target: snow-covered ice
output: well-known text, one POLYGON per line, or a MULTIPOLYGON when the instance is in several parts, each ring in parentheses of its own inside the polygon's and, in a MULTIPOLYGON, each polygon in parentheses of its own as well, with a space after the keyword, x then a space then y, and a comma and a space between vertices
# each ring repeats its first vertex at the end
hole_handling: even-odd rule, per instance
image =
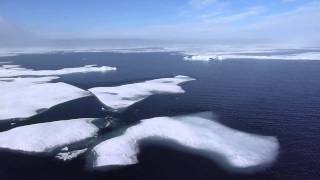
POLYGON ((35 124, 17 127, 4 132, 0 132, 0 149, 6 149, 26 152, 33 153, 43 153, 50 152, 56 149, 72 143, 76 143, 95 136, 98 132, 99 128, 92 123, 94 119, 85 118, 87 119, 79 119, 65 120, 35 124))
POLYGON ((213 120, 213 114, 207 112, 197 114, 172 117, 159 117, 142 120, 141 123, 129 128, 121 135, 104 141, 94 147, 91 152, 94 157, 91 162, 94 168, 99 168, 103 167, 127 165, 138 163, 137 156, 139 152, 139 144, 144 140, 149 140, 155 138, 164 140, 164 143, 169 143, 173 141, 176 143, 173 147, 181 146, 185 151, 204 156, 216 162, 228 170, 240 172, 254 172, 272 163, 276 158, 278 153, 279 145, 277 138, 269 136, 264 136, 246 133, 225 126, 213 120))
POLYGON ((60 160, 65 161, 69 161, 73 159, 86 152, 87 150, 87 148, 83 149, 77 150, 66 152, 62 152, 58 153, 55 157, 60 160))
POLYGON ((113 87, 98 87, 89 89, 89 91, 93 93, 103 104, 115 110, 118 110, 126 108, 131 105, 144 99, 154 94, 165 94, 180 93, 184 93, 184 91, 179 85, 179 84, 190 81, 194 79, 187 76, 183 76, 179 75, 172 78, 164 78, 151 80, 138 83, 129 84, 113 87))
POLYGON ((49 76, 51 77, 29 78, 0 78, 0 116, 0 120, 5 120, 17 118, 26 118, 34 115, 40 112, 39 110, 47 109, 56 105, 79 98, 91 95, 90 93, 71 85, 64 83, 60 82, 56 83, 50 83, 48 82, 54 79, 57 79, 58 77, 49 76))
POLYGON ((18 65, 3 65, 1 66, 0 67, 0 77, 7 77, 26 76, 52 76, 69 74, 78 73, 98 72, 104 72, 113 71, 117 69, 115 67, 103 66, 99 67, 95 65, 87 65, 79 67, 66 68, 55 70, 37 70, 29 69, 21 67, 18 65))

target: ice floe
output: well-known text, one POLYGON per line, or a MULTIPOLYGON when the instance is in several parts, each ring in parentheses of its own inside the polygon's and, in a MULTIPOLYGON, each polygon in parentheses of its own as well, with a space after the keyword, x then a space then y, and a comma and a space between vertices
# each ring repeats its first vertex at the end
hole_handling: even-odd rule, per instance
POLYGON ((69 74, 78 73, 98 72, 104 72, 113 71, 117 69, 115 67, 103 66, 99 67, 95 65, 87 65, 79 67, 66 68, 55 70, 37 70, 29 69, 21 67, 18 65, 3 65, 1 66, 0 67, 0 77, 7 77, 26 76, 52 76, 69 74))
POLYGON ((206 61, 219 60, 223 60, 221 56, 215 55, 192 55, 190 56, 185 56, 184 59, 190 61, 206 61))
POLYGON ((184 93, 184 90, 178 85, 188 81, 195 80, 187 76, 183 76, 179 75, 172 78, 164 78, 151 80, 138 83, 129 84, 113 87, 98 87, 89 89, 89 91, 93 93, 103 104, 115 110, 118 110, 126 108, 131 105, 144 99, 154 94, 165 94, 180 93, 184 93))
POLYGON ((129 128, 121 135, 104 141, 94 147, 91 152, 94 158, 91 163, 94 168, 105 168, 115 166, 128 165, 138 163, 137 156, 139 152, 139 145, 142 141, 154 138, 161 139, 166 143, 171 143, 172 147, 179 147, 187 152, 201 155, 210 159, 216 162, 228 170, 239 172, 254 172, 271 164, 276 158, 278 153, 279 145, 277 138, 269 136, 264 136, 246 133, 225 126, 213 120, 213 115, 207 112, 197 114, 173 117, 159 117, 143 120, 138 124, 129 128))
POLYGON ((50 152, 56 149, 56 148, 60 148, 68 144, 79 142, 95 136, 98 132, 99 128, 92 123, 94 119, 85 118, 87 119, 79 119, 65 120, 35 124, 17 127, 4 132, 0 132, 0 148, 12 150, 33 153, 41 153, 50 152))
POLYGON ((12 62, 9 61, 0 61, 0 64, 8 64, 12 62))
POLYGON ((87 148, 84 149, 71 151, 69 152, 62 152, 58 153, 55 157, 60 160, 65 161, 69 161, 73 159, 78 157, 80 155, 86 152, 87 150, 87 148))
POLYGON ((60 82, 56 83, 49 83, 49 81, 56 79, 59 77, 48 76, 50 77, 28 78, 0 78, 0 116, 0 120, 5 120, 19 118, 26 118, 37 114, 40 110, 47 109, 56 105, 62 103, 90 95, 90 93, 74 86, 64 83, 60 82))
POLYGON ((233 53, 235 54, 219 53, 215 54, 193 55, 189 55, 184 57, 185 60, 190 61, 208 61, 219 60, 238 59, 248 59, 267 60, 320 60, 320 52, 306 52, 304 53, 291 54, 287 54, 277 55, 279 54, 271 55, 265 55, 261 54, 257 55, 249 54, 241 54, 233 53))
POLYGON ((64 47, 60 47, 52 48, 54 47, 46 48, 13 48, 15 49, 9 48, 11 49, 5 48, 7 49, 0 48, 0 57, 6 57, 22 55, 35 54, 41 54, 64 53, 68 53, 89 52, 100 52, 121 53, 138 53, 159 52, 168 52, 172 51, 166 48, 157 47, 139 46, 124 46, 122 45, 117 47, 114 45, 111 47, 74 47, 70 48, 64 47))

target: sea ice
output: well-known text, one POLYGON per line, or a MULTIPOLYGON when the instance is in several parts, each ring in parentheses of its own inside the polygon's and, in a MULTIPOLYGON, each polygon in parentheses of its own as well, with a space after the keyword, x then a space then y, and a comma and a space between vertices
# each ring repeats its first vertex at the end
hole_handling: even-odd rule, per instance
POLYGON ((60 148, 68 144, 79 142, 84 140, 95 136, 98 132, 99 128, 92 124, 93 119, 85 118, 87 119, 79 119, 65 120, 35 124, 17 127, 4 132, 0 132, 0 149, 6 149, 26 152, 35 153, 41 153, 50 152, 56 149, 56 148, 60 148))
POLYGON ((0 78, 0 117, 0 121, 5 120, 17 118, 26 118, 37 114, 40 110, 47 109, 56 105, 62 103, 90 95, 90 93, 71 85, 64 83, 60 82, 56 83, 47 83, 50 81, 59 77, 52 77, 28 78, 0 78))
POLYGON ((185 56, 184 59, 190 61, 208 61, 219 60, 223 60, 221 56, 217 55, 192 55, 190 56, 185 56))
POLYGON ((201 155, 210 159, 216 162, 228 170, 239 172, 254 172, 272 163, 276 158, 278 153, 279 145, 277 138, 269 136, 264 136, 246 133, 225 126, 213 120, 213 114, 208 112, 174 117, 159 117, 143 120, 138 124, 129 128, 121 135, 104 141, 94 147, 91 152, 93 156, 92 163, 94 168, 115 166, 128 165, 138 163, 137 156, 139 152, 139 144, 144 140, 150 140, 153 138, 162 139, 164 143, 170 144, 174 147, 184 147, 178 148, 192 153, 201 155))
POLYGON ((0 64, 8 64, 12 62, 9 61, 0 61, 0 64))
POLYGON ((113 71, 117 69, 114 67, 104 66, 98 67, 95 65, 87 65, 80 67, 66 68, 55 70, 37 70, 29 69, 21 67, 18 65, 4 65, 0 66, 0 77, 8 77, 27 76, 43 76, 62 75, 75 73, 79 73, 98 72, 102 72, 113 71))
POLYGON ((235 54, 229 53, 231 54, 225 53, 209 54, 197 55, 193 55, 185 56, 184 59, 188 61, 207 61, 218 60, 237 59, 248 59, 267 60, 320 60, 320 53, 318 52, 308 52, 304 53, 291 54, 275 55, 261 55, 239 54, 233 53, 235 54))
POLYGON ((165 94, 180 93, 184 93, 184 91, 179 85, 179 84, 190 81, 194 79, 187 76, 183 76, 179 75, 172 78, 164 78, 151 80, 138 83, 129 84, 113 87, 97 87, 88 90, 91 92, 105 105, 115 110, 118 110, 126 108, 131 105, 144 99, 154 94, 165 94))
POLYGON ((55 157, 60 160, 65 161, 69 161, 73 159, 86 152, 87 150, 87 148, 84 149, 71 151, 69 152, 62 152, 58 153, 55 157))

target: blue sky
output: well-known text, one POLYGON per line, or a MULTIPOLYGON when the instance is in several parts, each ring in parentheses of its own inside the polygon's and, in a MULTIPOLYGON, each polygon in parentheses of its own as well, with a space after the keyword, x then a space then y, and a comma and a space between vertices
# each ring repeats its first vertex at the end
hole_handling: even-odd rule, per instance
POLYGON ((304 41, 309 41, 314 40, 314 36, 320 36, 320 26, 318 22, 320 18, 320 0, 121 0, 44 0, 0 0, 0 36, 15 37, 15 33, 20 35, 29 33, 36 37, 55 38, 145 38, 168 39, 264 39, 278 39, 304 41))

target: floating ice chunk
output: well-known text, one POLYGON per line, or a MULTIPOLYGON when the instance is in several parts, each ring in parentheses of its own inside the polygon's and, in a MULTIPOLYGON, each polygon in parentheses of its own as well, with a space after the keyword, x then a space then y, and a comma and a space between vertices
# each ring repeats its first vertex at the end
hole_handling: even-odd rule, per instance
POLYGON ((87 150, 87 148, 84 149, 71 151, 69 152, 64 152, 58 153, 55 157, 60 160, 65 161, 69 161, 73 159, 86 152, 87 150))
POLYGON ((46 83, 54 79, 56 79, 59 77, 42 77, 40 78, 0 78, 0 95, 0 120, 4 120, 16 118, 26 118, 34 115, 40 112, 39 110, 47 109, 56 105, 62 103, 72 100, 90 95, 90 93, 71 85, 62 82, 56 83, 46 83))
POLYGON ((98 131, 100 129, 91 122, 95 119, 74 119, 72 120, 65 120, 28 125, 14 128, 4 132, 0 132, 0 148, 20 151, 34 153, 39 153, 50 152, 56 148, 60 148, 68 144, 82 141, 88 138, 94 137, 98 131))
POLYGON ((104 104, 112 109, 117 110, 125 108, 154 94, 159 94, 184 93, 184 90, 178 85, 184 82, 190 81, 194 79, 187 76, 183 76, 179 75, 172 78, 164 78, 151 80, 138 83, 124 85, 113 87, 97 87, 88 90, 91 92, 104 104))
POLYGON ((161 139, 166 143, 173 141, 178 143, 172 147, 182 146, 185 151, 204 156, 216 162, 228 170, 240 172, 250 172, 258 170, 273 162, 276 158, 278 152, 279 146, 278 140, 274 137, 257 135, 247 133, 232 129, 210 119, 213 117, 211 113, 199 113, 199 114, 171 117, 158 117, 144 120, 139 124, 129 128, 121 135, 117 137, 109 139, 95 146, 92 150, 94 156, 92 164, 94 168, 113 166, 126 165, 138 163, 137 156, 139 152, 139 144, 144 140, 149 140, 153 138, 161 139))
POLYGON ((68 151, 69 149, 67 146, 63 148, 62 147, 61 151, 68 151))
POLYGON ((221 56, 215 55, 192 55, 190 56, 185 56, 184 59, 190 61, 208 61, 219 60, 223 60, 221 56))
POLYGON ((95 65, 87 65, 80 67, 66 68, 55 70, 37 70, 29 69, 21 67, 18 65, 3 65, 1 66, 0 67, 0 77, 7 77, 26 76, 45 76, 58 75, 62 75, 75 73, 79 73, 98 72, 102 72, 113 71, 117 69, 114 67, 104 66, 98 67, 95 65))

